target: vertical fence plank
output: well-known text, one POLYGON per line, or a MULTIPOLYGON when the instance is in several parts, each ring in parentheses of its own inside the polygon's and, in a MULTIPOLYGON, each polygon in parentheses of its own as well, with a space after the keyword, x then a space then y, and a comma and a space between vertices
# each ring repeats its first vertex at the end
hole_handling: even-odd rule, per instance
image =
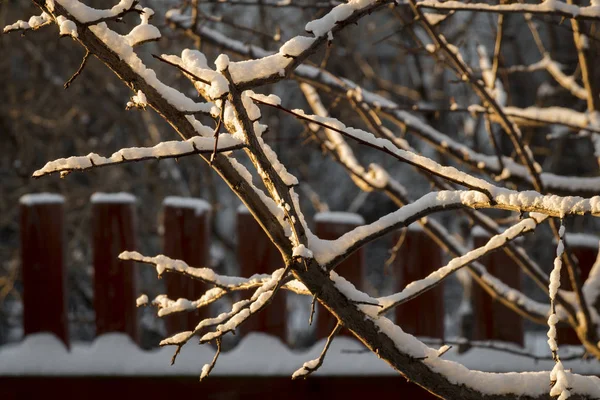
MULTIPOLYGON (((182 260, 194 267, 207 267, 210 260, 210 217, 211 207, 209 203, 201 199, 177 197, 168 197, 163 200, 164 219, 163 250, 164 254, 172 258, 182 260)), ((167 297, 175 300, 182 297, 192 301, 198 299, 208 289, 207 285, 195 280, 176 274, 164 274, 167 297)), ((171 335, 182 331, 193 330, 200 320, 209 316, 206 307, 193 312, 178 313, 164 317, 167 333, 171 335)))
MULTIPOLYGON (((523 346, 524 340, 523 318, 515 312, 494 299, 478 284, 473 283, 472 300, 474 316, 473 320, 474 324, 473 340, 496 340, 510 342, 523 346)), ((521 270, 503 250, 498 250, 480 259, 481 263, 486 267, 489 273, 514 289, 520 291, 522 274, 521 270)), ((477 248, 485 245, 491 237, 484 229, 476 229, 473 233, 473 246, 477 248)))
MULTIPOLYGON (((599 247, 599 238, 595 236, 587 234, 579 234, 567 233, 565 238, 568 248, 577 260, 580 268, 581 281, 585 282, 597 258, 599 247)), ((574 330, 570 327, 566 327, 559 326, 557 329, 557 340, 559 344, 576 345, 582 344, 574 330)), ((561 273, 561 290, 573 291, 567 268, 564 264, 561 273)))
POLYGON ((64 198, 56 194, 41 193, 22 196, 20 200, 20 233, 23 294, 23 322, 25 335, 41 332, 51 332, 64 342, 66 346, 70 346, 68 330, 67 305, 66 271, 64 263, 64 198))
MULTIPOLYGON (((318 237, 325 240, 334 240, 353 229, 364 224, 364 219, 359 215, 354 213, 340 212, 322 212, 315 215, 315 232, 318 237)), ((336 269, 340 275, 360 289, 364 287, 363 281, 364 277, 364 250, 362 247, 343 261, 336 269)), ((328 336, 334 328, 337 321, 332 314, 319 304, 317 304, 316 324, 316 336, 320 339, 328 336)), ((351 335, 347 330, 343 329, 338 334, 345 335, 351 335)))
MULTIPOLYGON (((416 280, 423 279, 432 272, 443 266, 441 249, 422 229, 416 222, 403 232, 399 231, 395 234, 394 243, 397 243, 401 236, 404 235, 402 243, 398 250, 393 263, 394 271, 397 277, 396 285, 398 290, 402 290, 406 285, 416 280)), ((444 282, 404 304, 399 305, 396 309, 396 322, 405 332, 418 336, 437 338, 444 338, 444 282)))
MULTIPOLYGON (((238 262, 240 267, 240 276, 249 277, 255 274, 271 273, 275 270, 284 267, 282 258, 280 253, 254 218, 245 207, 241 206, 237 211, 238 262)), ((286 295, 281 291, 276 294, 271 303, 265 309, 246 321, 240 328, 242 335, 256 331, 267 333, 279 337, 282 341, 286 342, 286 295)))
POLYGON ((92 235, 94 278, 94 303, 96 315, 96 334, 99 335, 110 332, 122 332, 128 334, 135 342, 139 341, 136 305, 136 267, 134 262, 118 260, 118 256, 123 250, 136 250, 135 229, 135 196, 125 193, 108 194, 104 193, 97 193, 92 196, 92 235))

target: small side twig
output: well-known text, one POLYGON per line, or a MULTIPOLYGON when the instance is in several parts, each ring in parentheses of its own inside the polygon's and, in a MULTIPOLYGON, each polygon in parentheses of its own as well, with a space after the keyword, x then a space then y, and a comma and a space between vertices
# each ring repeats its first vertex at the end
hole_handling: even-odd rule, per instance
POLYGON ((316 303, 317 297, 315 296, 313 296, 311 303, 311 310, 309 318, 309 325, 313 325, 312 324, 316 309, 316 303))
POLYGON ((221 103, 221 108, 218 122, 216 127, 214 131, 214 148, 210 158, 210 165, 212 166, 214 159, 214 158, 217 153, 219 135, 219 131, 222 125, 224 118, 226 100, 222 98, 221 103))
POLYGON ((291 379, 297 379, 301 377, 306 379, 306 377, 320 368, 323 363, 326 354, 331 344, 336 333, 340 330, 342 326, 339 320, 335 327, 328 337, 327 341, 324 348, 318 358, 305 362, 302 367, 294 372, 291 379))
POLYGON ((210 364, 205 364, 202 369, 202 371, 200 377, 200 381, 204 380, 210 373, 213 370, 217 360, 221 352, 221 339, 220 337, 216 339, 217 349, 217 350, 214 357, 210 364))
POLYGON ((397 256, 399 250, 402 246, 406 237, 406 235, 407 229, 402 229, 399 237, 395 245, 391 248, 389 252, 390 254, 389 258, 385 261, 384 266, 384 270, 387 274, 388 273, 390 267, 395 260, 397 256))
POLYGON ((87 61, 90 55, 90 51, 86 49, 86 52, 79 67, 75 73, 69 78, 67 82, 65 82, 64 87, 65 90, 68 89, 71 84, 82 72, 87 63, 87 61))
POLYGON ((194 79, 202 83, 209 85, 211 85, 211 82, 205 79, 199 77, 187 69, 160 56, 152 53, 152 57, 160 61, 177 68, 184 73, 191 76, 194 79))

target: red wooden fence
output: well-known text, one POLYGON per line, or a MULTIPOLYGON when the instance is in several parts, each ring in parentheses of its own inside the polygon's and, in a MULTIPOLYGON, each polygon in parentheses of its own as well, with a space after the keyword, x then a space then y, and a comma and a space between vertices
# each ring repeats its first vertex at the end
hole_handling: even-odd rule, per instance
MULTIPOLYGON (((399 291, 409 283, 419 279, 423 279, 431 273, 443 266, 441 248, 418 226, 410 226, 407 232, 397 234, 394 242, 399 241, 399 235, 405 234, 403 242, 397 253, 393 264, 397 279, 397 287, 399 291)), ((396 308, 396 321, 406 332, 414 335, 438 338, 444 338, 444 284, 442 283, 432 289, 396 308)))
POLYGON ((64 260, 65 243, 64 238, 64 200, 62 196, 44 193, 23 196, 20 201, 21 229, 20 233, 23 293, 23 307, 25 311, 23 317, 24 335, 40 332, 52 332, 69 347, 69 341, 67 311, 67 301, 66 274, 64 260))
MULTIPOLYGON (((474 325, 473 340, 496 340, 510 342, 523 346, 524 341, 523 324, 523 318, 514 311, 503 305, 488 294, 478 284, 474 284, 472 289, 473 319, 474 325)), ((479 260, 487 267, 488 272, 516 290, 521 290, 521 283, 522 275, 521 270, 503 250, 497 250, 479 260)), ((473 244, 475 248, 485 245, 491 236, 483 230, 476 230, 473 239, 473 244)))
MULTIPOLYGON (((25 195, 21 200, 21 258, 22 262, 24 335, 50 331, 69 346, 67 323, 67 296, 64 248, 63 198, 55 194, 25 195)), ((135 265, 117 259, 120 251, 136 249, 135 220, 135 197, 125 194, 95 194, 92 199, 92 233, 94 276, 94 300, 97 334, 120 331, 127 334, 135 341, 139 340, 135 301, 137 294, 135 265)), ((194 266, 207 266, 209 262, 211 208, 204 200, 171 197, 164 200, 163 239, 163 252, 170 257, 182 259, 194 266)), ((237 213, 238 259, 240 276, 267 273, 282 267, 281 256, 251 214, 243 206, 237 213)), ((472 339, 507 341, 523 345, 523 320, 517 314, 495 302, 475 284, 472 294, 475 326, 472 339)), ((438 246, 420 229, 412 227, 407 230, 394 262, 398 291, 413 280, 422 278, 443 265, 443 256, 438 246)), ((444 286, 439 286, 397 308, 396 320, 405 331, 420 336, 444 338, 444 286)), ((286 341, 286 295, 280 292, 268 308, 251 319, 240 328, 243 335, 251 331, 265 332, 286 341)), ((344 213, 322 213, 315 216, 315 232, 320 238, 334 240, 364 222, 359 215, 344 213)), ((480 260, 492 274, 517 290, 521 287, 521 272, 503 252, 497 251, 480 260)), ((206 286, 174 274, 165 274, 166 292, 170 298, 199 298, 206 286)), ((362 249, 349 256, 336 270, 358 288, 364 289, 365 271, 364 253, 362 249)), ((568 244, 580 263, 583 280, 588 275, 598 253, 598 243, 590 240, 570 240, 568 244)), ((194 328, 198 321, 209 314, 207 310, 166 317, 167 334, 194 328)), ((317 315, 316 332, 318 338, 327 337, 333 328, 336 320, 321 307, 317 315)), ((2 378, 10 398, 27 398, 25 380, 2 378)), ((313 386, 300 385, 285 391, 304 396, 324 390, 331 390, 330 386, 320 386, 316 392, 313 386)), ((579 343, 571 330, 559 328, 559 344, 579 343)), ((228 398, 253 398, 243 395, 243 377, 231 382, 240 388, 223 394, 228 398)), ((412 398, 434 398, 411 384, 401 389, 412 398)), ((171 381, 172 388, 190 393, 188 381, 171 381)), ((479 247, 487 241, 488 236, 479 234, 474 236, 474 246, 479 247)), ((44 380, 37 387, 50 387, 61 382, 60 378, 44 380)), ((86 386, 96 382, 78 378, 69 382, 86 386)), ((391 387, 402 383, 397 379, 380 378, 391 387)), ((129 386, 136 380, 128 377, 120 383, 121 387, 129 386)), ((370 377, 357 380, 366 383, 379 378, 370 377)), ((565 275, 563 289, 568 290, 569 284, 565 275)), ((277 378, 269 378, 269 385, 275 382, 277 378)), ((264 397, 264 390, 255 396, 264 397)))
MULTIPOLYGON (((164 228, 163 239, 163 253, 169 257, 182 260, 193 266, 207 266, 210 258, 210 204, 203 200, 174 197, 167 197, 163 203, 163 224, 164 228)), ((177 299, 181 297, 188 299, 197 299, 208 289, 205 284, 177 274, 166 274, 162 277, 165 281, 166 293, 170 299, 177 299)), ((193 330, 200 320, 208 316, 206 307, 199 310, 183 314, 178 313, 164 317, 167 333, 171 335, 182 331, 193 330)))
MULTIPOLYGON (((24 196, 21 200, 21 250, 24 293, 24 333, 52 332, 69 347, 64 254, 63 198, 55 195, 43 194, 24 196)), ((138 330, 135 302, 137 295, 135 265, 117 259, 121 251, 135 249, 135 197, 125 194, 95 194, 92 199, 92 231, 94 278, 94 299, 97 334, 122 331, 138 341, 138 330)), ((167 198, 164 202, 164 226, 163 251, 169 256, 182 259, 195 266, 206 266, 209 262, 211 209, 208 203, 197 199, 167 198)), ((238 259, 241 277, 270 272, 282 266, 281 256, 250 213, 243 207, 237 212, 238 259)), ((474 329, 473 340, 501 340, 523 345, 523 320, 516 313, 495 302, 476 285, 473 289, 474 329)), ((409 228, 393 264, 397 275, 397 288, 401 289, 409 282, 422 278, 443 265, 441 251, 421 229, 409 228)), ((396 320, 405 331, 420 336, 444 338, 444 287, 439 286, 399 307, 396 311, 396 320)), ((242 326, 241 333, 260 331, 274 335, 286 342, 286 295, 281 292, 270 306, 242 326)), ((320 238, 333 240, 364 222, 359 215, 344 213, 323 213, 315 216, 315 232, 320 238)), ((521 288, 521 272, 502 251, 497 251, 480 260, 492 274, 517 290, 521 288)), ((165 274, 166 290, 170 298, 198 298, 206 288, 197 282, 172 274, 165 274)), ((362 249, 349 256, 336 270, 358 288, 364 288, 365 270, 364 254, 362 249)), ((586 278, 596 257, 599 246, 588 241, 566 239, 569 246, 581 264, 582 278, 586 278)), ((208 311, 168 317, 166 321, 168 334, 191 329, 208 311)), ((318 338, 327 337, 336 321, 325 309, 319 309, 316 330, 318 338)), ((559 331, 559 343, 578 343, 566 328, 559 331)), ((479 234, 474 237, 474 247, 482 246, 489 237, 479 234)), ((567 279, 563 279, 565 289, 569 288, 567 279)))
MULTIPOLYGON (((322 212, 315 215, 315 233, 319 238, 327 240, 335 240, 358 226, 364 224, 364 219, 359 215, 354 213, 336 212, 322 212)), ((352 254, 336 267, 336 271, 342 276, 353 284, 359 289, 363 289, 363 283, 365 275, 364 250, 362 248, 352 254)), ((317 307, 317 338, 321 338, 328 337, 335 327, 337 320, 325 308, 318 304, 317 307)), ((348 330, 342 329, 338 334, 345 335, 352 335, 348 330)))
MULTIPOLYGON (((43 194, 24 196, 21 202, 21 246, 24 292, 24 334, 46 331, 53 332, 68 346, 64 252, 63 201, 61 196, 43 194), (48 302, 50 296, 56 301, 48 302)), ((92 232, 94 275, 94 289, 97 335, 108 332, 123 332, 138 340, 138 333, 135 300, 137 296, 135 264, 117 260, 121 251, 135 249, 135 198, 127 194, 95 194, 92 199, 92 232)), ((164 200, 164 221, 163 252, 174 258, 180 258, 192 265, 206 266, 209 262, 211 210, 204 200, 171 197, 164 200)), ((250 213, 242 206, 237 212, 238 259, 241 277, 270 272, 282 266, 281 256, 250 213)), ((507 341, 523 345, 523 320, 516 313, 497 303, 475 284, 472 296, 475 325, 473 339, 507 341)), ((442 250, 419 228, 409 228, 394 262, 398 290, 415 279, 421 279, 442 265, 442 250)), ((439 286, 397 308, 396 320, 405 331, 420 336, 444 338, 444 288, 439 286)), ((286 296, 281 292, 269 307, 241 327, 242 334, 252 331, 266 332, 286 342, 286 296)), ((315 215, 315 233, 323 239, 334 240, 365 221, 355 214, 329 212, 315 215)), ((521 287, 521 272, 503 252, 497 251, 481 260, 492 274, 517 290, 521 287)), ((170 298, 198 298, 205 289, 203 284, 172 274, 166 274, 166 291, 170 298)), ((359 288, 364 288, 365 268, 363 249, 348 257, 336 270, 359 288)), ((166 320, 168 334, 191 329, 208 311, 170 316, 166 320)), ((587 277, 598 249, 579 240, 569 244, 581 264, 583 278, 587 277)), ((318 338, 327 337, 336 321, 326 310, 319 308, 315 332, 318 338)), ((559 338, 560 343, 576 343, 568 329, 562 329, 559 338)), ((482 246, 488 238, 484 235, 475 235, 474 246, 482 246)))
POLYGON ((119 260, 118 255, 124 250, 136 250, 135 237, 135 197, 125 193, 111 194, 97 193, 92 196, 92 235, 94 278, 94 304, 96 315, 96 335, 111 332, 120 332, 127 333, 135 342, 139 340, 136 306, 135 301, 137 296, 136 279, 136 273, 137 269, 134 262, 119 260))
MULTIPOLYGON (((254 218, 245 207, 241 206, 237 211, 237 234, 238 240, 237 253, 241 276, 247 277, 257 274, 269 273, 284 266, 280 253, 254 218)), ((279 292, 267 308, 251 318, 239 328, 242 335, 255 331, 261 331, 279 337, 282 341, 286 342, 286 298, 285 293, 279 292)))

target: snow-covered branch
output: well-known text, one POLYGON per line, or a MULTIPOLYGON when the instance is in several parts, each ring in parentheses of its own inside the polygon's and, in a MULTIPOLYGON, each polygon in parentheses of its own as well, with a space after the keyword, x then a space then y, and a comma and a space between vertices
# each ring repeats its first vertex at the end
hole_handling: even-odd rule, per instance
POLYGON ((524 3, 494 4, 475 2, 468 3, 459 1, 446 1, 442 2, 434 0, 419 0, 416 5, 420 8, 428 8, 438 10, 469 11, 498 13, 509 14, 522 13, 555 15, 573 19, 596 20, 600 20, 600 9, 597 5, 585 6, 582 7, 564 2, 560 0, 545 0, 538 4, 524 3))
MULTIPOLYGON (((288 76, 309 56, 325 43, 331 42, 337 33, 347 26, 355 23, 361 18, 393 2, 392 0, 352 0, 347 3, 339 4, 322 17, 306 24, 305 30, 314 36, 296 36, 285 43, 276 54, 264 55, 257 59, 229 63, 229 72, 235 85, 242 91, 282 80, 288 76)), ((191 28, 191 18, 181 14, 180 10, 174 9, 167 12, 167 20, 186 29, 191 28)))
MULTIPOLYGON (((159 276, 165 272, 176 273, 211 285, 198 299, 156 297, 153 302, 160 316, 202 308, 235 291, 250 290, 247 297, 234 303, 226 313, 200 320, 194 329, 170 336, 160 344, 177 346, 173 361, 185 343, 197 334, 201 343, 216 342, 218 348, 213 360, 202 368, 201 379, 207 377, 216 365, 221 349, 221 339, 267 306, 281 288, 312 297, 339 321, 319 357, 304 364, 293 376, 305 376, 319 368, 335 334, 342 325, 403 376, 445 398, 486 399, 522 398, 545 399, 558 395, 573 398, 600 398, 599 378, 579 376, 562 368, 554 335, 555 324, 565 322, 574 327, 591 354, 600 354, 591 331, 598 316, 579 318, 582 308, 598 298, 597 267, 575 297, 558 290, 562 241, 550 279, 513 240, 552 217, 600 215, 600 179, 559 176, 543 172, 519 127, 526 119, 578 129, 595 128, 591 114, 560 108, 513 108, 497 76, 502 32, 497 33, 492 64, 480 47, 482 82, 443 29, 447 18, 422 13, 422 8, 551 14, 574 18, 599 19, 598 3, 582 7, 551 0, 538 4, 487 4, 409 0, 415 20, 407 24, 408 29, 425 33, 431 43, 422 49, 453 69, 483 103, 468 110, 489 116, 488 125, 498 122, 510 139, 520 162, 503 154, 495 142, 496 156, 486 155, 432 128, 429 124, 402 109, 399 103, 364 89, 352 81, 303 63, 323 45, 333 43, 345 28, 378 10, 397 6, 392 0, 351 0, 346 3, 325 3, 334 7, 304 26, 309 36, 294 36, 274 53, 232 39, 197 23, 198 8, 189 17, 180 10, 170 10, 166 16, 171 26, 250 59, 232 62, 225 53, 218 56, 212 69, 201 51, 185 48, 180 55, 163 55, 155 57, 188 78, 206 102, 198 102, 162 81, 139 57, 134 47, 162 36, 149 22, 155 11, 140 6, 136 0, 122 0, 107 10, 95 10, 77 0, 33 0, 45 14, 29 22, 9 26, 5 32, 55 22, 61 34, 84 46, 87 53, 107 64, 133 93, 127 108, 153 108, 183 140, 160 143, 151 148, 125 148, 107 158, 94 154, 51 161, 33 175, 39 176, 153 158, 177 158, 197 153, 216 171, 249 210, 281 254, 281 267, 270 273, 244 278, 217 274, 213 268, 197 268, 165 256, 147 257, 135 252, 123 252, 119 258, 154 265, 159 276), (422 293, 463 267, 497 300, 534 321, 548 321, 550 345, 557 363, 553 372, 518 374, 490 374, 471 370, 442 358, 444 351, 428 347, 383 316, 383 312, 422 293), (268 136, 271 118, 264 118, 257 104, 283 111, 306 123, 362 190, 384 192, 399 208, 370 223, 362 225, 333 240, 325 240, 312 233, 305 221, 300 197, 294 190, 301 180, 292 174, 268 136), (455 258, 426 278, 407 285, 403 291, 387 297, 375 298, 355 288, 336 268, 351 253, 387 233, 417 221, 455 258), (301 86, 316 115, 284 108, 278 96, 257 94, 251 90, 289 77, 327 89, 360 117, 371 131, 350 127, 328 114, 312 86, 301 86), (551 307, 517 291, 490 274, 478 259, 502 247, 539 286, 547 286, 551 307), (383 168, 384 161, 365 167, 347 142, 353 141, 413 166, 437 187, 412 202, 407 190, 383 168), (494 236, 482 247, 469 251, 439 221, 424 217, 441 210, 463 210, 469 218, 494 236), (390 121, 412 133, 485 177, 427 156, 387 126, 390 121), (505 230, 477 209, 498 209, 530 214, 505 230), (117 21, 130 12, 140 14, 140 23, 122 36, 105 22, 117 21), (193 116, 200 112, 219 119, 216 130, 204 126, 193 116), (242 148, 250 161, 245 167, 231 151, 242 148), (522 191, 520 187, 504 186, 507 182, 522 182, 538 191, 522 191), (588 198, 557 195, 553 192, 585 194, 588 198), (495 184, 484 176, 507 178, 495 184), (261 179, 262 189, 253 184, 254 177, 261 179), (457 190, 452 184, 463 186, 471 190, 457 190), (219 133, 221 126, 230 134, 219 133)), ((553 74, 559 84, 575 90, 563 77, 553 74)), ((139 305, 146 304, 148 299, 140 296, 139 305)), ((584 82, 587 97, 591 85, 584 82)), ((579 32, 580 47, 586 42, 579 32)), ((552 74, 552 63, 544 67, 552 74)))
POLYGON ((335 335, 341 329, 342 325, 338 322, 330 335, 329 335, 323 350, 317 359, 310 360, 304 363, 301 368, 294 372, 291 379, 305 378, 309 375, 317 370, 323 363, 326 354, 332 342, 335 335))
POLYGON ((378 312, 383 316, 388 310, 414 298, 437 285, 459 269, 493 251, 498 249, 504 245, 509 241, 513 240, 526 233, 534 230, 547 217, 542 215, 536 215, 526 219, 511 227, 501 234, 491 237, 489 241, 483 246, 473 250, 460 257, 454 258, 445 266, 438 269, 423 279, 409 283, 401 292, 379 299, 379 304, 384 307, 378 312))
MULTIPOLYGON (((300 65, 294 72, 292 78, 311 83, 318 87, 324 87, 345 96, 348 91, 359 90, 362 96, 362 101, 373 108, 381 111, 384 116, 399 124, 408 131, 417 135, 443 153, 449 154, 457 160, 468 165, 472 168, 500 176, 502 170, 496 157, 480 153, 465 145, 458 142, 447 135, 432 127, 416 116, 402 109, 400 105, 382 96, 369 91, 348 79, 340 80, 327 71, 307 65, 300 65)), ((593 196, 600 191, 600 177, 590 177, 564 176, 546 172, 540 172, 540 178, 544 186, 549 192, 583 196, 593 196)), ((269 53, 265 50, 230 38, 205 26, 197 27, 197 33, 186 32, 240 55, 248 57, 253 55, 263 57, 269 53)), ((531 183, 531 178, 526 168, 509 157, 503 156, 502 161, 509 174, 506 180, 531 183)), ((561 118, 560 112, 552 118, 561 118)), ((518 111, 512 117, 519 118, 518 111)), ((184 27, 177 23, 173 23, 177 27, 184 27)))
MULTIPOLYGON (((37 178, 54 173, 59 173, 63 176, 74 171, 82 171, 90 169, 131 162, 135 162, 152 159, 158 160, 172 158, 180 158, 196 154, 210 154, 214 152, 215 143, 215 139, 211 137, 195 136, 185 141, 176 141, 162 142, 153 147, 147 148, 128 148, 122 149, 114 153, 109 157, 103 157, 93 153, 86 156, 77 156, 50 161, 42 168, 33 172, 33 177, 37 178)), ((227 134, 221 134, 217 146, 217 152, 226 152, 244 148, 244 143, 239 139, 227 134)))
POLYGON ((40 16, 33 16, 27 21, 20 20, 12 24, 8 25, 3 28, 3 33, 7 33, 21 31, 36 30, 42 27, 53 23, 52 19, 47 13, 43 12, 40 16))
MULTIPOLYGON (((370 167, 369 173, 365 173, 365 168, 358 164, 353 152, 345 141, 344 137, 334 131, 326 129, 328 139, 337 145, 326 145, 329 151, 336 156, 336 161, 345 166, 358 186, 366 191, 377 190, 383 191, 394 203, 401 207, 411 202, 407 189, 380 167, 370 167), (376 170, 376 174, 371 173, 376 170)), ((476 278, 477 283, 483 286, 485 290, 520 314, 535 321, 545 320, 547 307, 540 305, 514 290, 504 285, 486 271, 485 267, 475 260, 467 266, 476 278), (513 301, 519 299, 518 304, 513 301)), ((416 222, 421 223, 427 233, 448 252, 459 258, 469 251, 451 237, 450 233, 440 224, 430 218, 421 218, 416 222)), ((513 242, 508 241, 503 244, 506 251, 543 290, 548 288, 548 278, 538 265, 529 258, 523 249, 515 246, 513 242)), ((321 117, 329 117, 327 112, 314 88, 306 84, 301 84, 301 88, 314 111, 321 117)), ((473 221, 496 235, 501 235, 498 225, 476 210, 466 208, 473 221)), ((568 314, 574 317, 574 313, 570 304, 565 302, 562 296, 558 296, 558 301, 568 314)), ((448 187, 432 180, 441 189, 447 189, 448 187)), ((318 131, 319 125, 309 125, 313 130, 318 131)), ((406 144, 406 148, 410 150, 410 146, 406 144)))

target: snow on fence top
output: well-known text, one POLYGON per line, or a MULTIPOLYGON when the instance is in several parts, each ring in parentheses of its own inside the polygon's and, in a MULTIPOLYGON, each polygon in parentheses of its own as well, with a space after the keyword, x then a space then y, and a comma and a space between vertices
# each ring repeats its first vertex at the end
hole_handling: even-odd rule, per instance
MULTIPOLYGON (((57 338, 49 333, 28 335, 22 342, 0 346, 0 376, 198 376, 202 362, 208 362, 214 357, 214 349, 209 346, 198 346, 194 341, 184 346, 174 365, 170 365, 173 348, 165 347, 149 351, 141 350, 126 334, 114 333, 104 334, 91 343, 74 343, 69 351, 57 338)), ((221 355, 212 376, 289 376, 308 359, 317 358, 322 350, 325 338, 304 351, 291 350, 276 337, 260 333, 253 333, 244 337, 234 349, 221 355)), ((365 347, 353 338, 340 336, 333 341, 324 364, 315 374, 327 376, 375 376, 396 375, 396 372, 370 352, 361 352, 365 347)), ((463 354, 458 354, 456 348, 452 348, 441 357, 447 360, 459 362, 471 369, 489 372, 549 371, 555 365, 552 360, 536 360, 523 356, 479 348, 475 348, 463 354)), ((600 368, 596 362, 580 359, 573 361, 564 361, 567 367, 580 374, 600 374, 600 368)))
MULTIPOLYGON (((476 226, 471 230, 471 234, 473 238, 487 238, 489 239, 493 235, 480 226, 476 226)), ((523 241, 523 237, 519 237, 514 239, 513 240, 518 243, 522 243, 523 241)))
POLYGON ((355 213, 345 212, 339 212, 328 211, 315 214, 314 220, 315 222, 338 223, 340 224, 363 225, 365 224, 364 218, 360 215, 355 213))
POLYGON ((195 210, 196 215, 202 214, 206 212, 210 212, 212 208, 210 204, 206 200, 197 198, 182 197, 174 196, 167 196, 163 201, 163 206, 167 206, 181 208, 189 208, 195 210))
POLYGON ((133 195, 125 192, 111 193, 95 192, 91 197, 91 202, 94 203, 135 203, 137 198, 133 195))
POLYGON ((27 194, 20 197, 20 204, 30 206, 35 204, 52 203, 64 203, 64 198, 62 195, 51 193, 37 193, 35 194, 27 194))
POLYGON ((565 239, 568 245, 572 247, 579 247, 595 249, 599 248, 600 241, 600 237, 592 234, 580 233, 565 233, 565 239))
POLYGON ((423 228, 421 224, 417 221, 409 225, 408 228, 409 231, 417 232, 419 231, 423 231, 423 228))
POLYGON ((250 210, 247 208, 245 204, 240 204, 237 209, 237 213, 243 214, 247 214, 250 213, 250 210))

